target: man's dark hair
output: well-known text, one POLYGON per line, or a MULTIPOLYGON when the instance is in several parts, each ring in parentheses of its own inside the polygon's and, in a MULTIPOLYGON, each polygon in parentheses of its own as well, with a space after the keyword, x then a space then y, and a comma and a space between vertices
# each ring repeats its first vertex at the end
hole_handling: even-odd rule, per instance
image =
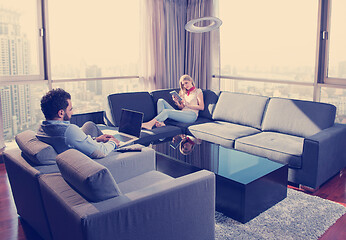
POLYGON ((67 92, 60 88, 56 88, 58 89, 53 89, 49 91, 46 95, 42 97, 41 102, 41 109, 47 121, 48 120, 52 120, 56 117, 58 117, 58 113, 61 109, 65 111, 68 106, 68 99, 71 99, 71 95, 67 92))

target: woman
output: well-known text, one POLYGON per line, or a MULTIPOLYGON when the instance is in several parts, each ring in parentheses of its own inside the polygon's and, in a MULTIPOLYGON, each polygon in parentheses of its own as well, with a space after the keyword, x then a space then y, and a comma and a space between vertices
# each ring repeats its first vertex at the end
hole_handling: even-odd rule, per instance
POLYGON ((195 87, 195 84, 192 78, 188 75, 183 75, 180 79, 179 83, 180 87, 180 91, 179 94, 182 99, 180 102, 176 97, 172 96, 173 100, 180 110, 176 110, 167 102, 163 99, 159 99, 157 103, 157 109, 158 115, 154 118, 148 122, 142 124, 142 128, 148 129, 152 129, 154 125, 157 127, 165 126, 164 121, 168 118, 172 119, 179 122, 187 123, 191 123, 195 122, 198 116, 199 110, 204 110, 204 105, 203 94, 201 89, 195 87))
POLYGON ((202 143, 202 140, 194 137, 192 136, 183 135, 182 140, 180 143, 180 145, 179 149, 181 153, 181 154, 186 155, 190 154, 194 149, 196 145, 198 145, 202 143))

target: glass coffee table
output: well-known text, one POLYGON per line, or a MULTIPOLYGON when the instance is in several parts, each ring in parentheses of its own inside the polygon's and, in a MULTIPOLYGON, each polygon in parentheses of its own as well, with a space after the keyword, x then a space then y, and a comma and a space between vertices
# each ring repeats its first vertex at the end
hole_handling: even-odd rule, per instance
POLYGON ((173 177, 179 177, 203 169, 210 170, 216 174, 216 210, 240 222, 245 223, 258 215, 285 198, 287 195, 287 184, 288 166, 282 164, 268 160, 268 159, 224 147, 188 136, 182 135, 178 137, 179 145, 174 140, 152 145, 156 152, 156 158, 157 170, 165 173, 173 177))

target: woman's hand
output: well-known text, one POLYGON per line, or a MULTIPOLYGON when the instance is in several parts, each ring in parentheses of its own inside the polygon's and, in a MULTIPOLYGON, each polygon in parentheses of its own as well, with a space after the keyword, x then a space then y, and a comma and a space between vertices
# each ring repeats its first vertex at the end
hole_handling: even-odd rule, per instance
POLYGON ((172 98, 175 103, 179 108, 179 109, 183 109, 185 106, 185 102, 184 98, 183 100, 179 102, 178 98, 174 96, 172 96, 172 98))
POLYGON ((172 95, 172 98, 173 100, 176 104, 179 103, 178 98, 174 95, 172 95))

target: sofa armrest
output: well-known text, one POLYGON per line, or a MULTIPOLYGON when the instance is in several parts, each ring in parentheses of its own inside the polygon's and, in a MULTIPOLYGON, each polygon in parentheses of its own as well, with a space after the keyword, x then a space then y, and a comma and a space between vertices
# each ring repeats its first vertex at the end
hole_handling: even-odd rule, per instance
POLYGON ((96 124, 105 124, 104 119, 105 112, 103 111, 98 111, 96 112, 92 112, 77 114, 73 114, 70 120, 71 123, 75 124, 80 127, 82 127, 85 122, 90 121, 94 122, 96 124))
POLYGON ((99 159, 94 159, 95 161, 108 168, 108 169, 117 183, 120 183, 126 180, 142 174, 156 169, 156 164, 155 151, 151 148, 143 146, 139 144, 135 144, 130 147, 142 148, 142 152, 127 152, 123 153, 115 152, 110 153, 109 155, 103 158, 99 159))
MULTIPOLYGON (((18 214, 26 221, 45 239, 52 239, 48 222, 44 208, 38 181, 39 171, 34 168, 23 158, 19 149, 13 149, 4 151, 4 160, 8 177, 11 187, 12 193, 18 214)), ((48 168, 52 168, 52 165, 49 165, 48 168)))
POLYGON ((341 170, 346 166, 346 125, 342 124, 335 124, 332 127, 325 129, 314 135, 306 138, 304 143, 303 162, 303 167, 310 165, 305 161, 315 161, 311 167, 314 171, 316 175, 314 186, 309 187, 318 188, 322 184, 341 170))
POLYGON ((66 184, 60 175, 45 175, 40 177, 40 181, 44 202, 53 234, 55 239, 114 239, 114 235, 120 239, 214 239, 215 223, 215 175, 209 171, 203 170, 179 178, 165 181, 131 193, 93 204, 87 202, 83 199, 78 199, 75 192, 73 197, 72 189, 66 184), (65 194, 70 195, 68 199, 65 194))

